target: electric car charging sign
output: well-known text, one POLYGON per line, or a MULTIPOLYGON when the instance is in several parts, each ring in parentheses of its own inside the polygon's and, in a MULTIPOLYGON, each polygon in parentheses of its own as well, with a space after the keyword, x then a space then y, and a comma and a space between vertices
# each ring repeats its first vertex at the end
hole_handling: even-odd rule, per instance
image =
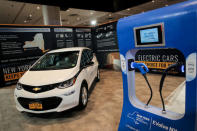
MULTIPOLYGON (((185 64, 185 60, 184 56, 179 50, 175 49, 147 49, 145 50, 138 50, 135 56, 135 61, 138 63, 142 63, 146 64, 147 67, 153 72, 163 72, 161 71, 167 68, 171 65, 177 63, 177 62, 185 64)), ((175 74, 179 74, 183 73, 184 74, 184 70, 182 73, 181 69, 180 72, 175 71, 171 71, 171 73, 175 74)))

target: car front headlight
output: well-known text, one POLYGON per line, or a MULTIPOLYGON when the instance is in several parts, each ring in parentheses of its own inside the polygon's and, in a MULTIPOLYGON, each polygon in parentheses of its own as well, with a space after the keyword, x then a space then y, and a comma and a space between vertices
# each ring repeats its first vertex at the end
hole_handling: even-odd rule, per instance
POLYGON ((23 89, 22 84, 18 83, 17 82, 16 89, 19 90, 23 89))
POLYGON ((68 88, 69 87, 75 84, 76 80, 76 77, 75 77, 73 78, 72 78, 59 84, 57 87, 57 88, 62 89, 68 88))

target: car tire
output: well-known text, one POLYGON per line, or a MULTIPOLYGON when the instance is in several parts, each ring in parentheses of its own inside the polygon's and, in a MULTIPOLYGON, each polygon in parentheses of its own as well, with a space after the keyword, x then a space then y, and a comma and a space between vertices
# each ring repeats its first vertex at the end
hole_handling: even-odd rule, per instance
POLYGON ((97 73, 96 82, 99 82, 100 80, 100 73, 99 69, 97 69, 97 73))
POLYGON ((86 108, 88 101, 88 90, 86 85, 84 83, 81 87, 80 92, 79 101, 79 105, 78 106, 79 110, 82 110, 86 108))

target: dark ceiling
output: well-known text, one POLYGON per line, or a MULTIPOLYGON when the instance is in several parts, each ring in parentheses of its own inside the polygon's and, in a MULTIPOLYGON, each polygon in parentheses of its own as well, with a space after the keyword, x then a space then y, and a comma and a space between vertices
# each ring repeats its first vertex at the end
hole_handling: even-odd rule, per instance
POLYGON ((60 10, 65 10, 69 8, 87 9, 88 10, 104 11, 109 12, 114 12, 122 10, 136 6, 150 1, 152 0, 9 0, 12 1, 24 2, 37 4, 48 5, 58 6, 62 9, 60 10))

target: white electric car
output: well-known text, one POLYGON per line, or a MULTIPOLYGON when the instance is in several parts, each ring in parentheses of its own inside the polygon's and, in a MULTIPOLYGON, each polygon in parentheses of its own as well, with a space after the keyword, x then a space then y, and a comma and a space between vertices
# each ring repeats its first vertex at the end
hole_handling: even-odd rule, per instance
POLYGON ((99 75, 98 62, 95 56, 92 51, 88 48, 80 47, 75 48, 67 48, 54 50, 47 53, 34 63, 30 69, 20 78, 18 82, 14 93, 16 105, 16 108, 21 112, 37 113, 60 112, 78 106, 80 109, 84 109, 87 105, 88 101, 88 90, 96 78, 97 82, 99 79, 99 75))

